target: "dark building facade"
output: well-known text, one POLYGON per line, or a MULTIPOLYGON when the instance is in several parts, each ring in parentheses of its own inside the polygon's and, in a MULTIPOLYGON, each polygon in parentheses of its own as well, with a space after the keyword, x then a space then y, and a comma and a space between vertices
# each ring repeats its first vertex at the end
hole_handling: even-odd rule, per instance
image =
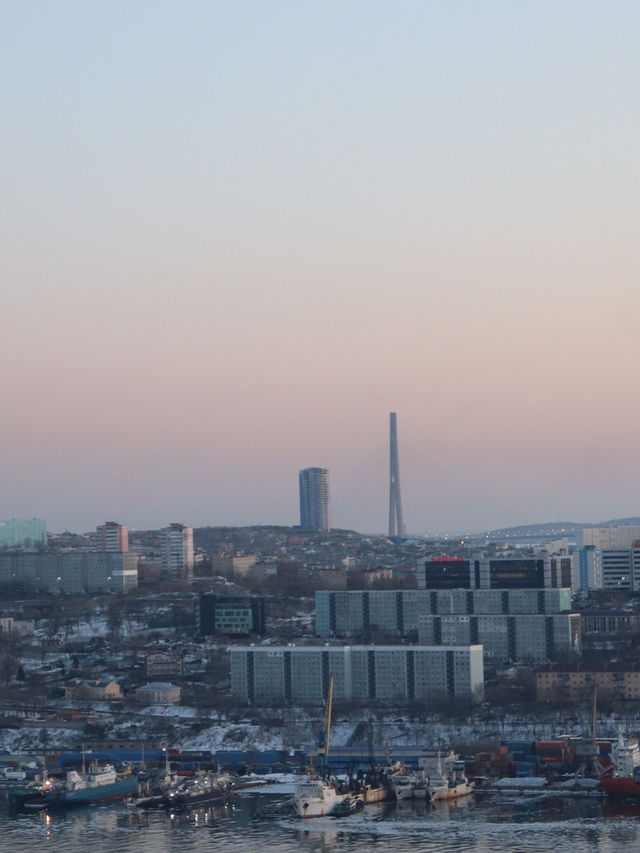
POLYGON ((477 556, 471 559, 444 557, 428 558, 420 562, 417 567, 417 589, 443 590, 448 589, 520 589, 571 588, 571 558, 542 556, 529 557, 494 557, 477 556))

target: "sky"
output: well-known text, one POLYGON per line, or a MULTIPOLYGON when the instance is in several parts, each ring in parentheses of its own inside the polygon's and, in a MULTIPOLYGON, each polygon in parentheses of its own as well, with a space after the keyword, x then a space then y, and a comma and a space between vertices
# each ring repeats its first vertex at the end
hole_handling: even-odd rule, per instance
POLYGON ((0 518, 44 517, 53 532, 89 530, 110 518, 141 530, 177 521, 195 526, 298 523, 298 469, 317 465, 330 470, 332 524, 373 533, 387 528, 388 412, 397 411, 405 522, 409 532, 446 532, 559 520, 586 521, 640 515, 637 400, 640 298, 638 283, 640 7, 634 0, 508 0, 322 0, 179 0, 38 0, 0 0, 0 107, 2 119, 0 226, 2 448, 0 518))

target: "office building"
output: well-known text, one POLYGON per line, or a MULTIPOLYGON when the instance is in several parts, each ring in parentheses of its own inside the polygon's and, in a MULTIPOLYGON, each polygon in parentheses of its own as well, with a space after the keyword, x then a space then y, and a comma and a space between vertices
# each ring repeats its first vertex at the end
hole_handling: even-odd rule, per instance
POLYGON ((40 548, 46 546, 46 522, 42 519, 34 518, 29 520, 15 519, 0 521, 0 549, 27 548, 40 548))
POLYGON ((417 589, 444 589, 461 588, 468 589, 571 588, 572 560, 570 556, 550 556, 546 553, 533 557, 506 557, 496 558, 477 556, 470 559, 456 558, 428 558, 419 562, 417 568, 417 589))
POLYGON ((129 548, 128 539, 128 529, 126 526, 113 521, 110 521, 97 528, 100 539, 101 550, 104 552, 118 552, 116 553, 128 552, 129 548))
POLYGON ((535 614, 548 615, 571 610, 571 589, 536 589, 468 590, 464 589, 442 590, 365 590, 342 591, 317 590, 315 595, 316 611, 316 635, 323 637, 355 637, 368 634, 371 630, 385 631, 401 637, 418 630, 418 620, 421 615, 498 615, 535 614))
POLYGON ((578 613, 557 613, 551 615, 529 614, 506 615, 502 614, 482 615, 423 615, 418 618, 418 640, 420 644, 453 645, 482 644, 486 663, 502 664, 510 662, 541 664, 551 660, 576 658, 581 653, 581 619, 578 613))
POLYGON ((236 699, 251 704, 322 704, 326 698, 330 676, 334 676, 334 701, 411 703, 416 700, 428 705, 454 701, 468 703, 483 701, 484 673, 481 646, 310 646, 298 647, 290 646, 232 646, 230 650, 232 693, 236 699))
POLYGON ((300 525, 302 529, 313 531, 329 531, 329 494, 328 469, 312 467, 300 470, 299 475, 300 525))
POLYGON ((193 574, 194 558, 193 535, 193 529, 178 523, 173 523, 168 527, 162 530, 162 567, 170 574, 173 579, 190 579, 193 574))
POLYGON ((640 540, 640 525, 619 525, 608 527, 588 527, 580 529, 576 531, 576 540, 578 548, 592 546, 599 549, 604 548, 627 548, 632 546, 634 542, 640 540))
POLYGON ((640 593, 640 541, 636 540, 628 547, 597 547, 589 545, 577 550, 574 555, 575 574, 574 579, 575 588, 582 589, 626 590, 640 593))

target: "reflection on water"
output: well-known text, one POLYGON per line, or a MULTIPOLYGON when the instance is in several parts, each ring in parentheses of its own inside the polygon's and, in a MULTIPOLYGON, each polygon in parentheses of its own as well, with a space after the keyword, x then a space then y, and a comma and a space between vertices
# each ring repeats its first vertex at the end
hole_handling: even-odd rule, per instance
POLYGON ((120 805, 96 806, 65 813, 9 815, 5 807, 0 807, 0 849, 18 853, 32 853, 46 843, 58 853, 196 853, 218 847, 228 853, 269 850, 285 853, 366 853, 390 848, 397 853, 514 853, 625 853, 640 848, 640 805, 618 804, 598 799, 549 796, 513 797, 481 794, 451 802, 406 802, 383 806, 370 806, 348 818, 334 819, 329 817, 303 821, 292 816, 264 819, 264 806, 277 798, 263 791, 256 793, 242 792, 231 805, 202 808, 183 813, 145 811, 120 805))

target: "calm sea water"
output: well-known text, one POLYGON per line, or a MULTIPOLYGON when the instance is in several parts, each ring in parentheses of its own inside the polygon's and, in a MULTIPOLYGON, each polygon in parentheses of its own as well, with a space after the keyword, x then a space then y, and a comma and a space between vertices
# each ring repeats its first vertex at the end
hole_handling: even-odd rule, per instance
POLYGON ((537 794, 517 801, 504 795, 479 795, 448 805, 409 804, 368 807, 362 812, 344 819, 321 818, 303 822, 292 817, 264 819, 259 813, 278 795, 240 793, 233 805, 178 815, 157 812, 145 813, 119 805, 94 806, 57 815, 37 814, 10 816, 4 803, 0 804, 0 852, 31 853, 48 849, 57 853, 186 853, 215 850, 236 853, 275 851, 289 853, 367 853, 374 851, 400 853, 465 853, 469 851, 536 853, 626 853, 640 849, 640 806, 613 805, 602 800, 566 799, 537 794))

